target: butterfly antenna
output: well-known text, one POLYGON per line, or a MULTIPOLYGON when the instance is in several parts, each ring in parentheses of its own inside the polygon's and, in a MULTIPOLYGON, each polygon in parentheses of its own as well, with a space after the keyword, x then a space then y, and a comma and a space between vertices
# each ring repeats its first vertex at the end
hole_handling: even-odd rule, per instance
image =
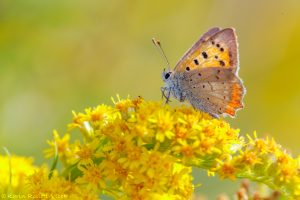
POLYGON ((170 71, 171 67, 170 68, 170 64, 164 51, 159 40, 157 40, 154 38, 152 38, 152 41, 154 44, 159 50, 161 54, 164 58, 168 66, 168 71, 170 71))

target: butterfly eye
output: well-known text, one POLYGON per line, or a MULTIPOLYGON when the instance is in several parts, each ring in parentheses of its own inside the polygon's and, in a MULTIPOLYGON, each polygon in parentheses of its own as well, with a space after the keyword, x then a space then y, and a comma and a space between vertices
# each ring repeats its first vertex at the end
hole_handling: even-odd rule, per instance
POLYGON ((170 76, 170 72, 169 72, 165 74, 165 79, 168 79, 170 76))

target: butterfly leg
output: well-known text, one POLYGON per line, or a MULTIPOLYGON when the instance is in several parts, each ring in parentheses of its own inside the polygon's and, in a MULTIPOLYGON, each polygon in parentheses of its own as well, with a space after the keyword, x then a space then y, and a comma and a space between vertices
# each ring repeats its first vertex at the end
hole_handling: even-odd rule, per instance
POLYGON ((162 99, 166 97, 165 92, 165 88, 163 87, 161 87, 162 97, 161 96, 162 99))
POLYGON ((166 98, 166 103, 165 101, 166 104, 172 101, 169 100, 171 92, 171 90, 169 88, 165 87, 161 87, 162 96, 162 100, 164 98, 166 98), (166 96, 166 90, 168 90, 168 94, 166 96))
POLYGON ((168 94, 166 98, 166 104, 167 104, 172 101, 168 100, 170 99, 171 91, 169 88, 168 93, 168 94))
POLYGON ((179 101, 182 102, 184 102, 186 98, 186 97, 182 92, 179 97, 179 101))

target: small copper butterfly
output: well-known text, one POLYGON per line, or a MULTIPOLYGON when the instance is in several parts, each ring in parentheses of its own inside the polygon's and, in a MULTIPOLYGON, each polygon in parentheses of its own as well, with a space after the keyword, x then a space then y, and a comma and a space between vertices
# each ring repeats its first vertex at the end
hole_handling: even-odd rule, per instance
MULTIPOLYGON (((246 92, 245 88, 242 81, 238 75, 239 64, 238 55, 238 44, 234 28, 228 28, 222 29, 215 27, 207 31, 184 55, 178 62, 173 70, 169 69, 163 71, 162 75, 165 85, 161 89, 167 103, 171 95, 182 102, 186 100, 196 109, 204 111, 217 118, 221 115, 227 115, 234 117, 237 110, 243 108, 243 98, 246 92)), ((164 56, 165 56, 159 41, 153 39, 154 43, 159 46, 164 56)))

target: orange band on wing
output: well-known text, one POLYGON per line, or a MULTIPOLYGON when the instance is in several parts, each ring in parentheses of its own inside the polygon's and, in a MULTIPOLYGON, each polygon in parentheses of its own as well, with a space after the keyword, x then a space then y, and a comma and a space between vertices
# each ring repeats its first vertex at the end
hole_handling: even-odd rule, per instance
POLYGON ((239 83, 234 83, 232 86, 231 100, 230 101, 227 106, 227 110, 226 108, 225 112, 233 116, 235 115, 236 109, 241 108, 243 108, 242 102, 242 98, 244 91, 242 87, 239 83))

